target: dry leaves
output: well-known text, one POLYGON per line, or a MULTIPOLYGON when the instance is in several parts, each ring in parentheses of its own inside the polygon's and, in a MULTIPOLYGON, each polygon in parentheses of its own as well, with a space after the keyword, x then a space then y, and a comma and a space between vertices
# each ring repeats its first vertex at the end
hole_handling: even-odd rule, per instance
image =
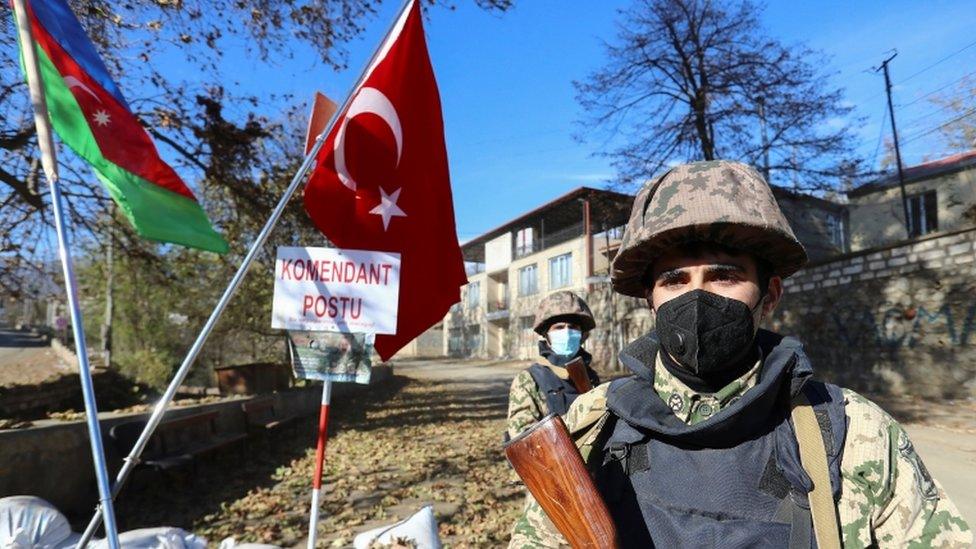
MULTIPOLYGON (((404 519, 427 503, 433 503, 443 541, 451 547, 496 547, 507 543, 510 529, 522 506, 523 490, 513 479, 501 449, 507 393, 495 387, 421 381, 397 376, 390 383, 335 402, 327 451, 318 546, 348 546, 356 533, 404 519)), ((168 514, 165 524, 182 526, 213 540, 232 536, 242 542, 258 542, 289 546, 303 543, 306 534, 314 457, 314 419, 268 438, 264 448, 251 448, 250 457, 233 467, 215 466, 191 479, 193 490, 181 497, 170 482, 166 489, 167 504, 153 508, 153 497, 162 497, 159 490, 141 490, 125 508, 136 510, 126 527, 168 514)))

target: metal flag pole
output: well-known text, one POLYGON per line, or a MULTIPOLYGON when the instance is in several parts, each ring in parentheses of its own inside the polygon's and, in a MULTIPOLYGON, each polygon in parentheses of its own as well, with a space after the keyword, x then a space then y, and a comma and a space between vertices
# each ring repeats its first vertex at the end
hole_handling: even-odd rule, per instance
POLYGON ((316 453, 316 463, 313 475, 313 481, 307 549, 314 549, 317 538, 317 526, 319 514, 322 481, 327 433, 332 380, 326 379, 323 383, 322 397, 320 409, 316 453))
POLYGON ((36 51, 24 0, 13 0, 22 55, 30 93, 42 162, 50 190, 60 257, 64 276, 73 334, 86 413, 86 418, 101 506, 105 520, 107 541, 110 549, 119 549, 119 543, 107 468, 106 464, 88 355, 81 311, 78 301, 77 284, 74 272, 58 175, 56 157, 36 51))
MULTIPOLYGON (((116 497, 136 466, 155 429, 161 421, 169 404, 182 384, 214 327, 246 275, 253 261, 265 243, 293 195, 314 163, 327 135, 331 133, 339 117, 344 115, 356 92, 368 75, 381 52, 385 53, 384 47, 406 10, 416 0, 406 0, 400 8, 389 29, 354 83, 339 109, 335 112, 307 155, 267 221, 255 239, 243 261, 228 285, 160 400, 155 406, 142 433, 127 456, 112 488, 112 497, 116 497)), ((102 519, 101 506, 96 511, 76 547, 83 549, 93 536, 102 519)))

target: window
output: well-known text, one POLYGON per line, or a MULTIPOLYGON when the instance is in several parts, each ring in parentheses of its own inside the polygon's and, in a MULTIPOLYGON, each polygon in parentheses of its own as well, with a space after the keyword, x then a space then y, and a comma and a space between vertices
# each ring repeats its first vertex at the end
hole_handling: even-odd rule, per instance
POLYGON ((534 294, 538 293, 538 271, 536 263, 519 269, 519 295, 524 296, 534 295, 534 294))
POLYGON ((450 328, 449 332, 448 353, 454 356, 459 355, 464 351, 464 334, 462 328, 458 327, 459 328, 450 328))
POLYGON ((571 285, 572 273, 571 267, 572 253, 568 253, 549 259, 549 289, 555 289, 571 285))
POLYGON ((617 226, 619 227, 614 227, 606 230, 606 238, 609 238, 611 240, 618 240, 622 239, 623 231, 624 233, 625 226, 617 226))
POLYGON ((467 290, 467 308, 472 309, 478 307, 480 298, 480 281, 478 282, 469 283, 467 290))
POLYGON ((911 236, 918 236, 937 231, 938 229, 937 198, 936 191, 930 191, 907 197, 908 215, 908 229, 911 236))
POLYGON ((481 327, 480 325, 474 324, 473 325, 469 325, 465 331, 464 344, 464 349, 466 353, 473 353, 481 350, 483 341, 481 327))
POLYGON ((515 257, 518 258, 528 255, 534 252, 534 231, 532 227, 524 228, 516 232, 515 245, 515 257))
POLYGON ((521 316, 518 323, 519 331, 517 336, 518 338, 518 345, 522 347, 531 347, 537 339, 534 329, 535 320, 534 316, 521 316))
POLYGON ((835 214, 827 213, 825 219, 826 236, 830 239, 831 242, 841 250, 845 250, 845 243, 844 224, 843 217, 839 214, 835 214))

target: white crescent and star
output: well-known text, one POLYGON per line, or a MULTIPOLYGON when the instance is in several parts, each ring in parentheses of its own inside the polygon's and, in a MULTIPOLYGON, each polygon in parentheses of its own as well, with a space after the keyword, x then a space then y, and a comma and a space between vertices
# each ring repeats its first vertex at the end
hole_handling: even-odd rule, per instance
MULTIPOLYGON (((341 183, 352 191, 356 191, 358 184, 349 173, 345 161, 345 135, 348 122, 357 115, 370 113, 380 117, 389 127, 395 138, 397 150, 396 164, 398 166, 402 152, 403 141, 402 130, 398 114, 391 101, 380 90, 369 87, 364 87, 359 91, 347 110, 336 135, 334 142, 334 160, 336 173, 341 183)), ((388 195, 380 185, 381 201, 379 205, 372 209, 369 213, 381 216, 385 232, 388 228, 391 217, 406 217, 407 214, 396 204, 402 188, 396 190, 388 195)))
POLYGON ((391 217, 406 217, 406 213, 402 211, 396 203, 402 188, 395 191, 388 196, 382 186, 379 187, 381 195, 381 203, 369 212, 370 214, 381 215, 385 232, 388 228, 391 217))
POLYGON ((93 118, 95 123, 100 126, 104 126, 108 125, 111 120, 110 116, 106 111, 99 109, 101 110, 96 111, 93 118))
MULTIPOLYGON (((99 97, 93 91, 77 78, 71 75, 69 75, 64 77, 64 81, 69 89, 78 88, 85 92, 94 98, 98 103, 102 103, 99 97)), ((102 127, 107 126, 111 121, 109 114, 104 109, 100 109, 94 113, 93 118, 94 123, 102 127)))
POLYGON ((101 103, 100 98, 94 92, 78 79, 72 75, 64 76, 64 81, 69 89, 77 87, 84 91, 93 97, 97 102, 101 103))

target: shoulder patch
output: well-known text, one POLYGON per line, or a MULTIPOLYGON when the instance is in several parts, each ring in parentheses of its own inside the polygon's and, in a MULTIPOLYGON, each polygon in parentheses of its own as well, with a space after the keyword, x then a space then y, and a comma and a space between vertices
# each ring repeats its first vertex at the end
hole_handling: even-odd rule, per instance
POLYGON ((915 450, 913 444, 906 434, 902 432, 899 438, 899 452, 905 460, 909 462, 912 466, 915 478, 915 488, 918 490, 921 497, 926 500, 935 500, 939 498, 938 489, 931 475, 915 450))

